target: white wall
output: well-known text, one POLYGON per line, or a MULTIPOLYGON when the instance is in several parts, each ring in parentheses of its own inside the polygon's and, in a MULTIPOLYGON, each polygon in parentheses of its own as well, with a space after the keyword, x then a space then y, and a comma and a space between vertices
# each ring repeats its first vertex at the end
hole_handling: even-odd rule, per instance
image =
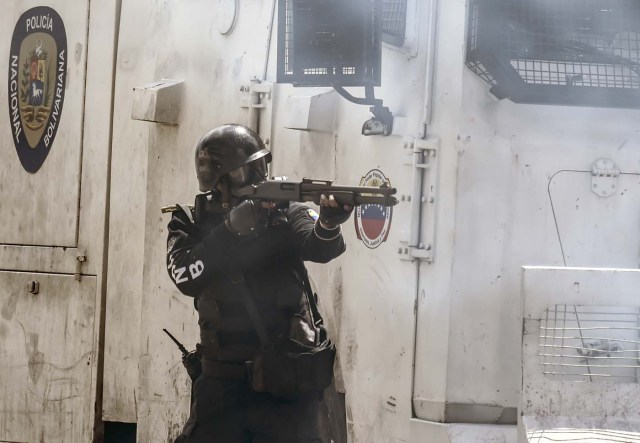
MULTIPOLYGON (((523 105, 494 99, 483 82, 464 66, 466 1, 452 0, 439 4, 433 119, 426 132, 440 139, 437 174, 435 262, 419 266, 400 260, 396 251, 408 232, 409 206, 405 203, 395 206, 390 237, 378 249, 370 250, 357 240, 352 221, 345 225, 348 253, 327 266, 310 266, 339 345, 340 378, 347 395, 347 416, 351 442, 408 441, 413 396, 417 417, 443 422, 446 404, 477 404, 500 408, 516 408, 520 373, 518 347, 521 331, 518 306, 520 265, 563 265, 548 189, 551 176, 562 169, 588 170, 592 161, 601 156, 613 158, 627 172, 638 173, 639 157, 633 152, 640 141, 634 127, 639 111, 523 105), (416 342, 416 370, 413 378, 414 338, 416 342), (414 323, 416 300, 418 316, 417 336, 414 323)), ((105 416, 138 423, 139 438, 153 440, 175 435, 186 416, 188 385, 177 351, 160 330, 166 326, 192 347, 198 335, 191 301, 176 292, 166 274, 164 260, 167 216, 159 214, 161 205, 191 201, 197 188, 193 174, 193 146, 203 132, 223 122, 248 122, 240 88, 262 74, 271 1, 241 1, 236 29, 228 36, 221 36, 214 27, 218 4, 203 1, 181 2, 124 1, 117 74, 113 156, 106 357, 105 416), (180 126, 172 127, 129 120, 132 87, 163 78, 185 80, 180 126)), ((272 126, 266 129, 274 155, 272 174, 335 180, 341 184, 355 184, 372 168, 382 169, 402 196, 410 193, 412 172, 401 136, 363 138, 359 129, 370 116, 367 108, 338 99, 332 132, 300 132, 283 128, 288 113, 287 97, 301 93, 288 85, 275 85, 272 94, 272 126)), ((427 3, 416 2, 417 35, 404 52, 384 47, 382 86, 375 92, 395 114, 407 118, 405 136, 420 136, 424 114, 427 51, 427 3)), ((602 250, 582 245, 579 249, 583 261, 602 259, 602 250)), ((590 222, 583 209, 578 216, 563 212, 567 224, 590 222)), ((266 81, 275 80, 275 34, 266 81)), ((600 212, 597 199, 588 206, 593 213, 600 212)), ((613 222, 589 232, 614 229, 613 222)), ((581 185, 571 182, 571 194, 581 185)))

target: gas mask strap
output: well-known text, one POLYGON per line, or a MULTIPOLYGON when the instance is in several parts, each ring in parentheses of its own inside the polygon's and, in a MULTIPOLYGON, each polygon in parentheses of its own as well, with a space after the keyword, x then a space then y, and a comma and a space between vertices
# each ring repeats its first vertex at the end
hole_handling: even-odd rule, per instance
POLYGON ((220 191, 220 197, 221 195, 220 202, 222 207, 225 211, 229 211, 231 208, 231 196, 229 182, 227 176, 221 178, 220 182, 221 186, 219 187, 220 191))

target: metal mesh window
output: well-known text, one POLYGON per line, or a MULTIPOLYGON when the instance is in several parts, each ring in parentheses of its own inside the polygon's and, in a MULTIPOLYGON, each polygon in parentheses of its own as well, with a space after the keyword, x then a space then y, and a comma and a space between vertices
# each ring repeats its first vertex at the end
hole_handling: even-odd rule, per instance
POLYGON ((291 83, 301 86, 359 86, 380 84, 380 26, 381 12, 380 3, 367 0, 280 0, 279 6, 278 55, 278 83, 291 83))
POLYGON ((494 87, 492 91, 500 98, 508 97, 517 102, 568 104, 620 107, 640 107, 640 1, 633 0, 472 0, 468 42, 467 65, 477 74, 494 87))
POLYGON ((381 19, 382 27, 382 38, 384 42, 392 44, 396 46, 402 46, 404 43, 406 28, 407 4, 407 0, 382 0, 382 15, 381 19))

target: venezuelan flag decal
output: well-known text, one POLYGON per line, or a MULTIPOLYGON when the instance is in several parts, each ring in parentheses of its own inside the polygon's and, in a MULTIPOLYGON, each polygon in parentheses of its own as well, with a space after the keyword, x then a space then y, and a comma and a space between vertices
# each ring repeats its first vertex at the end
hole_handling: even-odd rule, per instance
MULTIPOLYGON (((364 204, 356 207, 354 217, 357 237, 369 248, 376 248, 387 239, 390 228, 393 208, 381 205, 373 204, 364 204)), ((386 183, 390 185, 390 182, 380 170, 375 169, 368 172, 360 181, 360 186, 373 186, 378 187, 386 183)))
POLYGON ((315 221, 317 221, 319 217, 318 213, 312 209, 308 209, 308 215, 315 221))

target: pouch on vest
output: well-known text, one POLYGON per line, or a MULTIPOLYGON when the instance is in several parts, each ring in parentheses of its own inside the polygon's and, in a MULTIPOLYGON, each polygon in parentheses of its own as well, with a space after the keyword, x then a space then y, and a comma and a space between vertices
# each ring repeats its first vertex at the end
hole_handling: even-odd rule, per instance
POLYGON ((293 316, 289 338, 286 343, 275 346, 271 341, 242 276, 235 273, 232 278, 262 345, 262 349, 256 353, 254 361, 247 363, 252 389, 257 392, 263 392, 286 398, 293 398, 315 392, 320 392, 331 384, 333 377, 333 368, 336 352, 335 346, 328 337, 316 304, 314 295, 309 296, 310 286, 306 277, 304 294, 309 307, 312 322, 310 326, 303 317, 293 316), (313 339, 301 340, 302 335, 309 338, 310 332, 313 339))
POLYGON ((320 392, 330 385, 333 377, 333 368, 336 351, 335 347, 328 339, 319 346, 310 348, 305 351, 296 353, 274 348, 259 351, 249 368, 253 391, 270 393, 279 397, 292 398, 315 392, 320 392))

